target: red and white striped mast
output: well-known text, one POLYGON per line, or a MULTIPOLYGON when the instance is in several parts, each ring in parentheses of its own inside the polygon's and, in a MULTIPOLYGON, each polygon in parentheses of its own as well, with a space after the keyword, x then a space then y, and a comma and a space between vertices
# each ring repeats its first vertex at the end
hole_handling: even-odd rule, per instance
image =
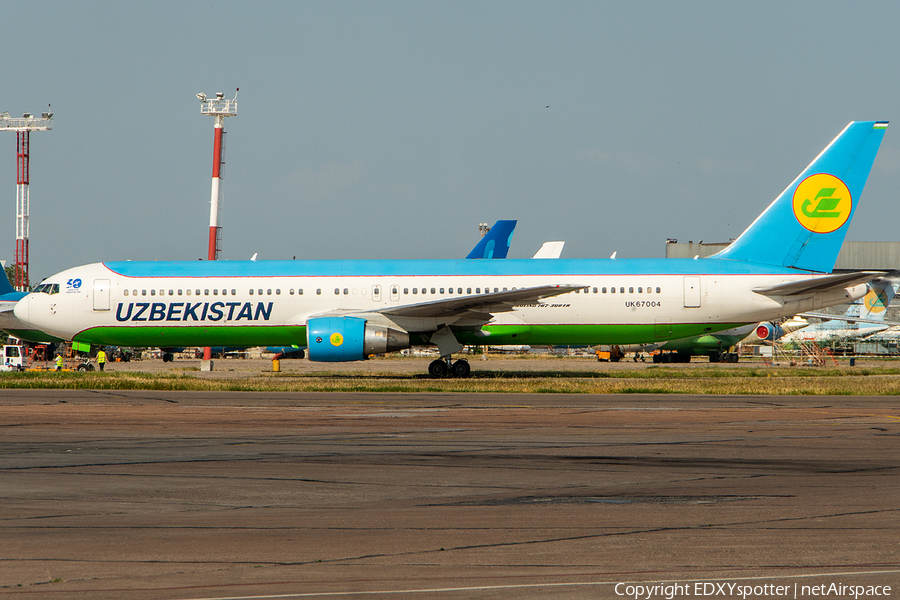
MULTIPOLYGON (((201 114, 215 116, 213 165, 210 210, 210 219, 208 243, 208 260, 217 260, 221 249, 221 228, 218 223, 218 214, 222 196, 220 187, 225 148, 225 138, 224 123, 225 117, 237 116, 237 96, 240 88, 237 88, 234 98, 230 100, 224 98, 224 93, 217 91, 215 99, 208 99, 204 93, 195 94, 201 103, 201 114)), ((205 347, 203 351, 203 361, 211 361, 211 347, 205 347)))
POLYGON ((220 184, 224 162, 225 142, 224 119, 228 117, 237 115, 237 100, 238 88, 233 99, 225 99, 223 92, 217 92, 215 99, 208 99, 204 93, 198 93, 197 96, 201 103, 201 114, 215 116, 213 163, 209 235, 208 246, 208 260, 217 260, 221 249, 221 228, 218 223, 218 214, 222 196, 220 184))
POLYGON ((12 118, 7 111, 0 115, 0 131, 17 131, 17 201, 15 272, 13 285, 17 291, 30 291, 29 266, 29 208, 30 132, 35 131, 43 131, 52 129, 52 112, 43 112, 41 118, 35 117, 29 113, 25 113, 22 118, 12 118))

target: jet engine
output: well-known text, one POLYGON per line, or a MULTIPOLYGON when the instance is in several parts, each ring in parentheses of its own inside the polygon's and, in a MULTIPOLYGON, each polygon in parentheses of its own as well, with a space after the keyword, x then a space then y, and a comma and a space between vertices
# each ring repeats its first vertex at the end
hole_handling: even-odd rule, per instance
POLYGON ((757 340, 764 341, 774 341, 783 334, 780 327, 770 322, 760 322, 754 332, 757 340))
POLYGON ((307 323, 307 343, 308 353, 310 361, 329 362, 339 362, 365 360, 369 355, 395 351, 410 347, 409 335, 406 331, 372 323, 361 317, 342 316, 310 318, 307 323))

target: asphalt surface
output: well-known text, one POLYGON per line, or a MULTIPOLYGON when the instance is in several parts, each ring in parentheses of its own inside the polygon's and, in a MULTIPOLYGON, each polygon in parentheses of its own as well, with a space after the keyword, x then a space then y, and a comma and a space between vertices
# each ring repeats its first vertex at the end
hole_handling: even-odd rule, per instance
POLYGON ((628 395, 205 393, 201 392, 1 390, 0 405, 0 597, 98 599, 290 598, 294 597, 449 598, 620 598, 634 582, 676 582, 689 587, 677 597, 710 597, 711 585, 750 586, 750 597, 824 597, 812 586, 887 586, 856 597, 900 598, 900 410, 897 397, 759 397, 628 395))

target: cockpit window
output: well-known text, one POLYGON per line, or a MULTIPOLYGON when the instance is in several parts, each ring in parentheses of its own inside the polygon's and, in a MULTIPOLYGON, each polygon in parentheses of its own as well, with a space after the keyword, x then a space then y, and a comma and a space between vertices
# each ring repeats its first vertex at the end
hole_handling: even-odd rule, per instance
POLYGON ((47 283, 43 283, 35 288, 33 291, 36 293, 59 294, 59 284, 47 283))

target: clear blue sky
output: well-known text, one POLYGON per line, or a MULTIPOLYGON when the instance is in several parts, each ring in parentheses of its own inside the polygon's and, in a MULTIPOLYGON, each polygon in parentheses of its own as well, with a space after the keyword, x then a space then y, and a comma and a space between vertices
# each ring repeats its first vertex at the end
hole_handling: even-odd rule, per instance
MULTIPOLYGON (((223 259, 344 258, 463 257, 477 241, 479 221, 519 219, 510 257, 530 257, 545 240, 566 240, 565 257, 662 257, 665 239, 723 241, 738 235, 850 120, 892 120, 847 239, 898 241, 900 173, 900 79, 895 71, 900 49, 900 4, 885 2, 419 2, 49 2, 5 3, 6 25, 0 41, 4 82, 0 90, 0 111, 40 113, 52 104, 54 131, 31 134, 31 271, 34 282, 67 267, 103 260, 197 259, 206 255, 214 119, 200 115, 196 93, 239 92, 239 116, 226 120, 227 150, 223 182, 223 259)), ((15 246, 15 134, 1 133, 0 146, 0 257, 12 262, 15 246)))

